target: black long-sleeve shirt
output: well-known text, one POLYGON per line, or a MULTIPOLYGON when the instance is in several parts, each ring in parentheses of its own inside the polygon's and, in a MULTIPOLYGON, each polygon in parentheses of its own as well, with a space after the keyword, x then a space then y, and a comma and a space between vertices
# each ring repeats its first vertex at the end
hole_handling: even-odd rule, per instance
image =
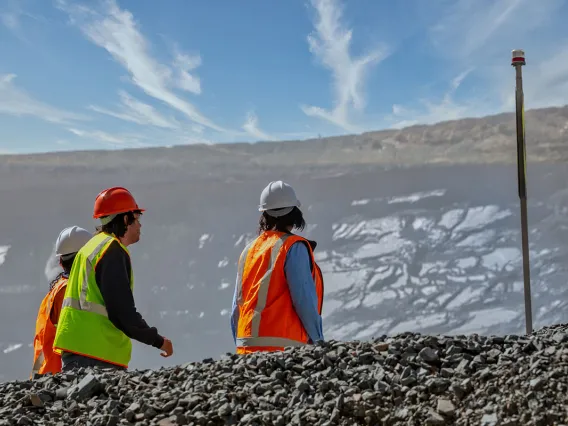
POLYGON ((133 294, 130 288, 131 266, 130 257, 117 242, 113 241, 95 267, 95 278, 104 300, 109 319, 115 326, 129 337, 146 344, 160 349, 164 342, 164 338, 158 334, 157 328, 149 326, 136 309, 133 294))

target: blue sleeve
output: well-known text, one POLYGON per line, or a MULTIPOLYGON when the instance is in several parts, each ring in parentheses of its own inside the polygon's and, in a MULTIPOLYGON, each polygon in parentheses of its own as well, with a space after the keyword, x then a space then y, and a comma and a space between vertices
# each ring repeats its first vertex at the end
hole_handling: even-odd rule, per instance
POLYGON ((239 315, 239 310, 237 306, 237 298, 238 284, 236 283, 233 297, 231 315, 231 327, 233 338, 236 346, 236 334, 238 325, 239 315))
POLYGON ((314 281, 312 277, 309 253, 307 248, 304 243, 300 242, 293 244, 287 254, 284 268, 293 304, 296 311, 309 336, 312 344, 323 339, 322 320, 318 312, 318 300, 314 281))

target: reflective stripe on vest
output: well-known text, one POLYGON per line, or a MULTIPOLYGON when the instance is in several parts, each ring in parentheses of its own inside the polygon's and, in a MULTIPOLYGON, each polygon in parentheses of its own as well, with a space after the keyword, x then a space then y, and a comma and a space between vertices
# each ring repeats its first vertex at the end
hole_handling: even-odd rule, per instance
POLYGON ((95 303, 86 301, 82 302, 79 300, 71 298, 65 298, 63 302, 62 307, 70 307, 74 309, 86 311, 95 313, 103 316, 108 318, 106 307, 102 305, 95 303))
MULTIPOLYGON (((236 339, 237 353, 241 353, 263 347, 272 350, 292 346, 302 346, 307 344, 309 337, 294 308, 285 277, 284 266, 288 250, 293 244, 300 243, 309 244, 307 240, 294 234, 271 231, 266 231, 244 248, 238 262, 236 286, 236 300, 239 311, 239 321, 236 339), (282 321, 278 317, 281 309, 282 321)), ((320 314, 323 297, 323 282, 310 246, 308 250, 311 261, 312 275, 318 297, 318 310, 320 314)))
POLYGON ((236 345, 243 347, 260 347, 264 346, 273 347, 284 347, 289 346, 296 347, 305 345, 305 343, 296 340, 279 337, 270 337, 266 336, 260 337, 254 337, 236 338, 236 345))
POLYGON ((81 287, 80 298, 79 300, 71 298, 65 298, 63 302, 63 306, 85 311, 91 312, 108 317, 107 311, 105 306, 97 303, 87 301, 88 283, 88 279, 92 272, 94 258, 98 255, 102 248, 114 238, 111 236, 107 236, 97 245, 91 254, 87 257, 86 268, 86 272, 83 276, 81 287))
POLYGON ((107 243, 114 238, 109 236, 107 237, 98 244, 93 251, 87 258, 87 264, 86 268, 87 272, 83 276, 83 280, 81 284, 81 295, 79 300, 67 296, 63 301, 63 307, 68 307, 82 311, 93 312, 108 318, 108 315, 105 306, 98 303, 90 302, 87 301, 87 292, 89 288, 89 276, 93 270, 93 261, 105 245, 107 243))
MULTIPOLYGON (((251 338, 255 338, 256 345, 248 344, 245 346, 276 346, 269 344, 269 339, 275 339, 270 337, 260 337, 259 334, 260 323, 262 315, 262 311, 266 305, 270 281, 272 274, 275 261, 277 256, 285 241, 289 238, 290 234, 283 234, 278 240, 271 249, 270 262, 266 272, 259 283, 258 297, 252 320, 252 327, 251 338)), ((250 249, 255 242, 254 240, 247 245, 239 260, 238 279, 238 303, 242 305, 242 289, 243 285, 242 280, 244 273, 245 263, 250 249)), ((301 345, 302 343, 294 340, 286 339, 301 345)))
POLYGON ((41 367, 45 360, 44 353, 43 349, 39 354, 34 363, 32 369, 31 379, 35 374, 39 374, 41 367))
MULTIPOLYGON (((122 248, 128 253, 127 249, 116 237, 103 233, 95 235, 77 254, 71 270, 66 293, 54 343, 54 348, 60 352, 64 351, 78 354, 127 367, 131 357, 132 345, 131 340, 109 320, 106 308, 95 277, 95 269, 98 262, 113 241, 117 241, 122 248)), ((131 268, 130 290, 134 289, 134 276, 131 268)))

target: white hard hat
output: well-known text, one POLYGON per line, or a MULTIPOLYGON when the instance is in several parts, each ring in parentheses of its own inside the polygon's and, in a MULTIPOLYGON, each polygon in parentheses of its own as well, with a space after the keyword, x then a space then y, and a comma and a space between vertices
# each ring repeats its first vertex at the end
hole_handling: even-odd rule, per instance
POLYGON ((64 256, 76 253, 92 238, 92 234, 86 230, 77 226, 73 226, 63 229, 57 239, 55 248, 57 256, 64 256))
POLYGON ((294 189, 288 184, 282 181, 272 181, 264 188, 260 196, 260 200, 259 211, 266 211, 270 216, 277 217, 283 216, 290 213, 294 207, 300 207, 301 203, 297 198, 294 189))

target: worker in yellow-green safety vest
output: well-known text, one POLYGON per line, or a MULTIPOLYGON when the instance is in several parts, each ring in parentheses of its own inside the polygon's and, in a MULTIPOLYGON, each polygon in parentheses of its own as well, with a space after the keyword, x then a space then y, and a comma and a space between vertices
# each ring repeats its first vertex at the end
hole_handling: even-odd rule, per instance
POLYGON ((132 347, 131 338, 162 350, 161 356, 168 357, 173 354, 172 342, 159 334, 156 328, 149 326, 136 309, 133 296, 134 280, 128 246, 139 241, 141 224, 138 219, 144 210, 140 208, 129 191, 121 187, 113 187, 103 191, 96 197, 93 218, 101 220, 101 226, 97 228, 97 232, 78 252, 70 272, 57 330, 53 346, 54 351, 61 353, 62 371, 83 367, 95 367, 127 369, 131 358, 132 347))

